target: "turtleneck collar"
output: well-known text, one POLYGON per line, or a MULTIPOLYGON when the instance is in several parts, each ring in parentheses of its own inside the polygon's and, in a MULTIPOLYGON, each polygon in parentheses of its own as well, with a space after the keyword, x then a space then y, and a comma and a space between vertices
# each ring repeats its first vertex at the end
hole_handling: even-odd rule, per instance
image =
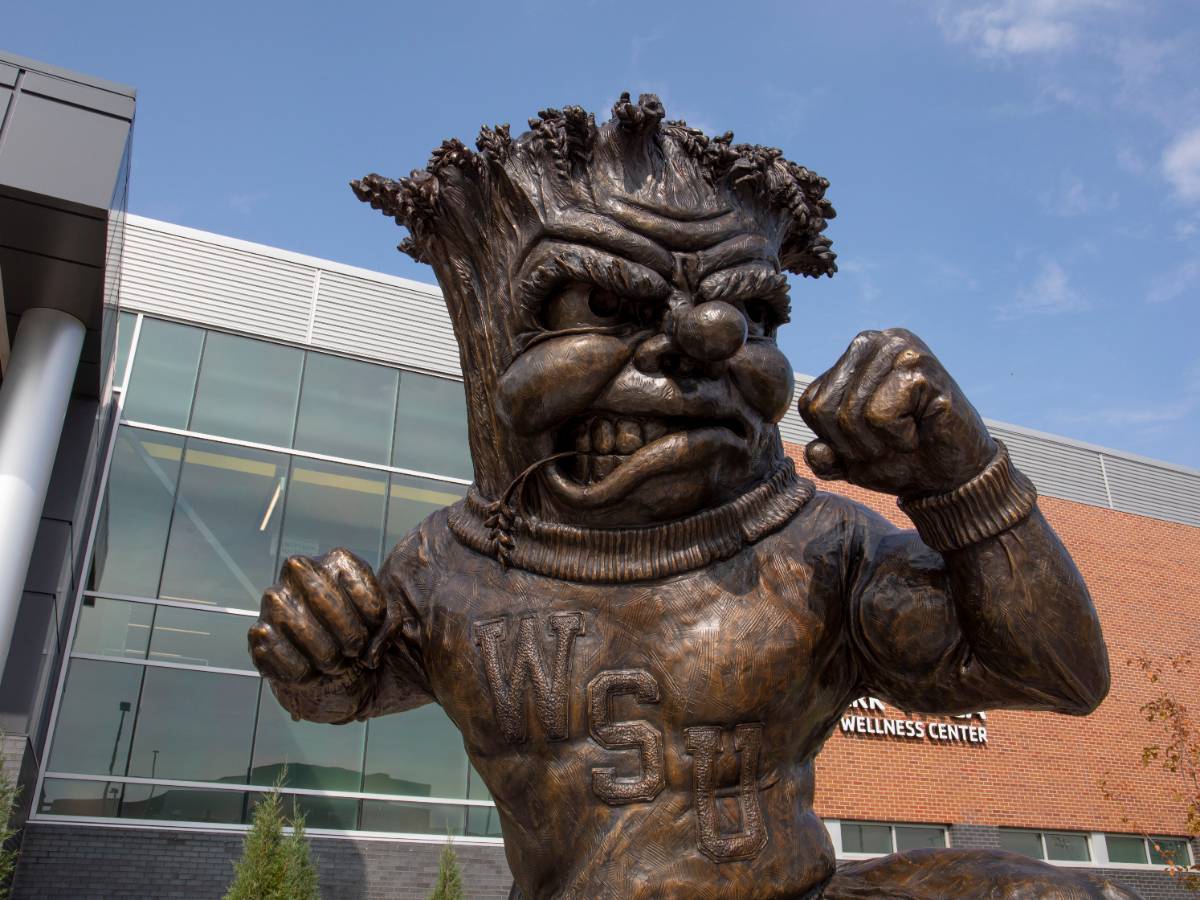
POLYGON ((636 528, 588 528, 544 521, 529 515, 517 515, 505 534, 496 529, 497 504, 482 497, 472 485, 464 502, 451 511, 449 527, 461 543, 482 554, 503 559, 508 565, 555 579, 583 582, 628 582, 653 580, 680 574, 732 556, 746 546, 783 526, 814 496, 813 483, 797 475, 791 460, 785 460, 770 478, 730 502, 672 522, 636 528))

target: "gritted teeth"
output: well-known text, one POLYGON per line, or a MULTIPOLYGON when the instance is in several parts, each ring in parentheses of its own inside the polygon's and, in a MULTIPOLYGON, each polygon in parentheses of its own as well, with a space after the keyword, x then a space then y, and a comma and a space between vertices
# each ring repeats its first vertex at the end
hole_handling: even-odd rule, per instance
POLYGON ((570 473, 578 483, 587 484, 601 482, 623 463, 645 446, 668 435, 702 427, 725 426, 743 438, 745 430, 740 422, 729 420, 720 421, 676 418, 638 418, 592 415, 567 426, 561 446, 574 449, 574 457, 564 461, 564 472, 570 473))

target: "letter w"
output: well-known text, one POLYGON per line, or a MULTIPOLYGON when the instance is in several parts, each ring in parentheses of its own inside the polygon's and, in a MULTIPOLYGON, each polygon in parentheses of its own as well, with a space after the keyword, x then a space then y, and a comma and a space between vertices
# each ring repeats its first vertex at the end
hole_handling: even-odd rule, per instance
POLYGON ((505 620, 494 620, 475 623, 475 641, 482 653, 486 676, 493 700, 496 718, 506 741, 513 744, 523 743, 527 737, 526 711, 528 688, 532 685, 535 713, 548 740, 565 740, 568 735, 568 680, 574 639, 584 631, 581 614, 551 615, 549 626, 555 637, 553 671, 548 677, 542 655, 536 617, 522 617, 517 627, 515 648, 506 672, 502 669, 500 645, 506 629, 505 620))

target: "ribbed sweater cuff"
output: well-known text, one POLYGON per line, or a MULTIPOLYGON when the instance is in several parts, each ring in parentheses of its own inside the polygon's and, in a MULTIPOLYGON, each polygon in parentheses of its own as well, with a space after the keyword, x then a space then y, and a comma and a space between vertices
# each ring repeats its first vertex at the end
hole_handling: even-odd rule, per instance
POLYGON ((1012 465, 1006 446, 997 440, 997 452, 985 469, 969 481, 948 493, 916 499, 898 501, 899 506, 911 519, 922 539, 927 545, 940 552, 959 550, 995 536, 1013 527, 1028 516, 1036 502, 1037 494, 1032 482, 1012 465))

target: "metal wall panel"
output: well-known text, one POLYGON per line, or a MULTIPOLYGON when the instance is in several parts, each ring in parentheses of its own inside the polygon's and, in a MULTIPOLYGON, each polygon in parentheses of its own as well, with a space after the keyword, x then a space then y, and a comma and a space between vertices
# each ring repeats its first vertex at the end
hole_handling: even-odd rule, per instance
POLYGON ((451 322, 439 292, 432 288, 425 291, 324 270, 319 285, 311 340, 312 346, 348 354, 364 356, 403 366, 461 378, 458 349, 453 336, 451 322))
POLYGON ((130 218, 127 224, 121 286, 121 303, 129 309, 250 334, 296 342, 305 341, 312 299, 315 268, 154 229, 130 218))
POLYGON ((1007 445, 1014 463, 1032 480, 1041 494, 1107 507, 1109 503, 1098 453, 1090 449, 1029 434, 1000 423, 987 422, 990 432, 1007 445))
MULTIPOLYGON (((435 287, 136 217, 129 217, 121 289, 122 308, 261 337, 272 338, 393 365, 455 377, 462 377, 450 320, 435 287)), ((997 422, 986 421, 991 432, 1007 444, 1017 465, 1032 478, 1041 494, 1103 507, 1115 509, 1200 526, 1200 473, 997 422), (1104 457, 1109 484, 1107 489, 1100 456, 1104 457)), ((792 405, 779 426, 784 440, 803 445, 814 438, 792 405)), ((797 396, 812 378, 796 375, 797 396)))
POLYGON ((1113 508, 1131 513, 1200 526, 1200 476, 1176 469, 1105 453, 1104 461, 1113 497, 1113 508))

